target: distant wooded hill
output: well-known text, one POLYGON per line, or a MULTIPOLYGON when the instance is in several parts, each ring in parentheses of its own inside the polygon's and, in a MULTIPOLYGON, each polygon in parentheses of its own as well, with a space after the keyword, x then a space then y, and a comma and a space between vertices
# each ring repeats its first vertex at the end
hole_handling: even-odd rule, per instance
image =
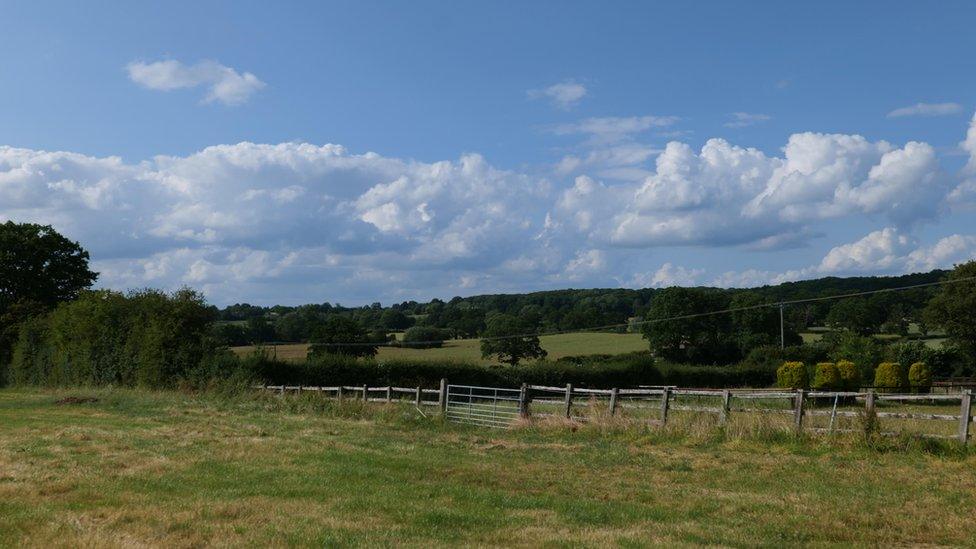
MULTIPOLYGON (((243 304, 235 304, 219 310, 219 318, 225 322, 222 331, 230 344, 241 344, 259 341, 305 341, 319 324, 332 315, 348 316, 360 322, 365 329, 376 332, 402 331, 416 325, 441 328, 452 337, 477 337, 485 328, 487 319, 496 314, 511 314, 539 331, 573 330, 628 323, 636 318, 645 318, 659 289, 570 289, 543 291, 521 294, 489 294, 424 302, 408 301, 383 307, 380 303, 359 307, 346 307, 331 303, 265 307, 243 304)), ((828 301, 790 306, 786 312, 789 324, 796 330, 855 320, 861 332, 898 332, 906 330, 908 323, 921 323, 921 311, 934 293, 936 288, 922 288, 845 300, 828 301)), ((949 271, 935 271, 898 276, 829 277, 747 289, 701 288, 730 298, 742 294, 750 294, 758 302, 788 301, 894 288, 936 282, 945 277, 949 271)))

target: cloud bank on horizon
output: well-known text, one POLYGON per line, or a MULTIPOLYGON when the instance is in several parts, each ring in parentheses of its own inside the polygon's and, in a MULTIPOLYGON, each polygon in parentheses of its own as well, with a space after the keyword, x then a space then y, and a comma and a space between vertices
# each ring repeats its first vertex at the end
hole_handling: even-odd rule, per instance
MULTIPOLYGON (((919 237, 920 229, 951 213, 976 206, 976 116, 959 148, 969 157, 961 172, 945 171, 933 146, 917 141, 895 144, 847 134, 797 133, 789 137, 779 157, 713 137, 697 150, 678 140, 657 151, 642 150, 633 138, 636 132, 661 130, 675 124, 677 117, 646 117, 587 119, 551 130, 582 138, 590 154, 562 163, 544 176, 497 168, 479 154, 429 163, 365 153, 355 155, 339 145, 237 143, 213 146, 187 156, 160 156, 138 163, 74 153, 0 146, 0 219, 49 223, 92 250, 101 285, 114 288, 195 286, 219 304, 237 301, 299 303, 341 298, 357 301, 418 299, 459 294, 588 285, 657 286, 700 284, 750 286, 825 275, 891 274, 934 269, 976 257, 976 234, 951 234, 927 241, 919 237), (678 247, 748 250, 780 250, 810 244, 822 224, 850 218, 868 219, 878 227, 865 235, 835 245, 817 262, 782 271, 747 269, 715 272, 701 265, 671 262, 667 250, 678 247), (571 185, 558 184, 560 177, 575 173, 571 185), (608 183, 596 174, 621 172, 608 183)), ((155 90, 214 80, 185 77, 180 65, 141 71, 137 77, 155 90)))

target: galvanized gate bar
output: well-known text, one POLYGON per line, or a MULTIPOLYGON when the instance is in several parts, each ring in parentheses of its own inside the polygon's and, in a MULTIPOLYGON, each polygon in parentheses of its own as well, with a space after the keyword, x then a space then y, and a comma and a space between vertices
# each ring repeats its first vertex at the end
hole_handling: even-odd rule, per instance
POLYGON ((499 428, 509 428, 519 417, 519 390, 490 387, 455 385, 448 385, 445 406, 445 417, 450 421, 461 423, 499 428))

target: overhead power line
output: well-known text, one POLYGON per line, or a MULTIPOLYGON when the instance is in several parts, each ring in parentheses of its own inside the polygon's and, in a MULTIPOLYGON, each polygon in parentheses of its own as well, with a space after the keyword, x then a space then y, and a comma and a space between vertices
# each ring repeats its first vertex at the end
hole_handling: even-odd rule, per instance
MULTIPOLYGON (((903 291, 971 281, 976 281, 976 276, 956 279, 950 279, 927 283, 896 287, 809 298, 781 301, 695 313, 680 315, 623 323, 611 324, 593 327, 568 330, 559 330, 476 338, 483 341, 492 341, 530 337, 538 337, 560 335, 572 333, 591 332, 609 330, 619 328, 704 317, 715 315, 793 305, 866 296, 870 295, 903 291)), ((408 345, 397 345, 390 343, 344 342, 333 343, 329 342, 321 345, 336 346, 410 347, 408 345)), ((453 339, 418 342, 418 346, 425 344, 447 343, 453 339)))

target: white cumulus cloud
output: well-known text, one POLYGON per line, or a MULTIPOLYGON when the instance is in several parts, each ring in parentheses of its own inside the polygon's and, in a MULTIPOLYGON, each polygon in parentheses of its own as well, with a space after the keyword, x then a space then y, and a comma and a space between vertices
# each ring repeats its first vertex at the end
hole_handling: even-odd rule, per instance
POLYGON ((970 122, 965 140, 958 145, 962 151, 968 155, 968 161, 962 172, 963 179, 949 195, 947 200, 954 206, 970 207, 976 204, 976 115, 974 115, 970 122))
POLYGON ((166 60, 149 63, 143 62, 131 62, 126 67, 130 80, 148 89, 166 91, 203 86, 207 88, 205 102, 218 102, 231 106, 243 104, 257 91, 264 87, 265 83, 249 72, 241 73, 234 69, 213 61, 202 61, 193 65, 187 65, 175 60, 166 60))
POLYGON ((758 149, 739 147, 721 139, 709 139, 698 152, 683 142, 670 142, 656 159, 654 169, 638 184, 576 186, 565 191, 553 210, 553 222, 566 227, 565 219, 585 220, 575 225, 578 233, 592 243, 628 247, 668 245, 726 245, 745 244, 758 248, 797 245, 812 234, 811 228, 816 222, 854 215, 868 215, 886 219, 904 228, 939 215, 952 179, 942 172, 933 148, 926 143, 910 142, 900 149, 884 141, 872 142, 856 135, 802 133, 790 136, 782 157, 768 156, 758 149), (585 199, 578 196, 584 190, 588 195, 585 199))
POLYGON ((919 243, 917 227, 967 202, 966 185, 976 180, 976 120, 960 147, 971 156, 961 174, 946 174, 930 144, 911 141, 900 146, 855 135, 800 133, 791 136, 779 155, 710 138, 699 148, 673 140, 660 151, 632 140, 633 135, 674 121, 652 117, 586 119, 560 131, 607 140, 562 164, 553 180, 495 167, 477 153, 431 163, 367 153, 354 155, 340 145, 239 143, 213 146, 185 156, 157 156, 145 161, 0 146, 0 219, 49 223, 90 248, 103 284, 114 287, 192 285, 206 290, 217 303, 246 299, 295 303, 337 298, 364 301, 419 298, 504 290, 517 291, 565 284, 655 286, 709 282, 726 286, 745 286, 828 274, 895 273, 949 266, 974 256, 976 236, 965 230, 933 242, 919 243), (755 269, 712 273, 680 263, 692 247, 739 247, 740 253, 813 244, 826 225, 852 222, 883 228, 854 241, 837 243, 821 257, 784 272, 755 269), (681 250, 662 266, 658 259, 665 246, 681 250))
POLYGON ((216 300, 224 300, 233 289, 229 282, 247 281, 257 287, 272 279, 291 280, 295 286, 309 287, 319 282, 357 288, 372 276, 383 275, 383 282, 373 282, 372 293, 390 295, 394 290, 430 292, 423 285, 446 283, 427 274, 410 277, 404 273, 437 269, 447 272, 505 270, 502 264, 524 253, 542 227, 548 187, 545 181, 494 168, 478 155, 466 155, 455 161, 423 163, 372 154, 352 155, 339 145, 243 143, 210 147, 189 156, 162 156, 137 164, 76 154, 0 147, 0 219, 50 223, 91 249, 105 285, 173 287, 185 283, 214 290, 216 300))

